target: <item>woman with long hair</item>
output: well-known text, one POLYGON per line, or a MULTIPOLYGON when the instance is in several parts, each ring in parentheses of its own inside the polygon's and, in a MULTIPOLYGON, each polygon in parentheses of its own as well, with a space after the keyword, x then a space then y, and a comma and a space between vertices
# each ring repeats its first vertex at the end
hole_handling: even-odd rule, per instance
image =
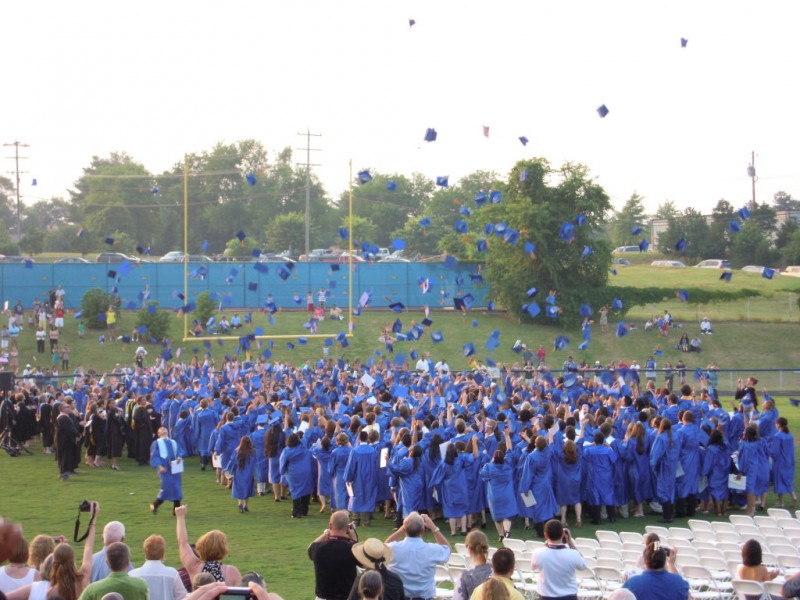
POLYGON ((332 458, 332 445, 329 437, 323 436, 320 440, 319 445, 312 446, 310 450, 313 457, 317 462, 317 493, 321 504, 320 513, 324 513, 326 508, 327 498, 331 496, 332 488, 332 482, 329 469, 330 462, 332 458))
POLYGON ((507 428, 505 432, 505 443, 499 445, 493 456, 491 461, 483 466, 480 473, 482 479, 487 485, 487 500, 494 523, 501 540, 509 536, 513 518, 518 514, 514 481, 514 474, 513 455, 506 452, 506 447, 511 445, 510 435, 507 428))
POLYGON ((469 454, 465 453, 466 445, 460 441, 448 445, 445 452, 445 457, 434 470, 429 483, 429 487, 437 486, 441 493, 441 501, 444 517, 449 521, 451 536, 455 536, 459 525, 462 535, 467 536, 468 495, 473 492, 467 488, 466 471, 478 456, 477 446, 473 446, 473 453, 469 454))
POLYGON ((624 447, 623 457, 630 495, 635 504, 633 517, 644 517, 643 502, 649 498, 651 488, 649 459, 645 445, 645 430, 642 422, 636 422, 628 425, 623 443, 624 447))
POLYGON ((231 457, 226 469, 233 477, 233 482, 231 494, 232 498, 237 499, 238 503, 239 512, 244 513, 249 512, 248 504, 248 499, 254 495, 254 487, 253 483, 257 461, 255 451, 252 440, 249 436, 243 436, 235 452, 231 457))
POLYGON ((655 478, 655 498, 662 506, 663 512, 661 522, 672 522, 674 517, 674 506, 677 470, 679 462, 679 446, 673 438, 670 419, 664 418, 660 423, 657 435, 652 445, 650 455, 650 465, 655 478))
POLYGON ((773 581, 781 572, 777 569, 769 570, 762 562, 762 556, 763 554, 761 545, 756 539, 750 539, 743 544, 741 549, 742 557, 742 564, 738 565, 737 570, 737 579, 761 582, 773 581))
POLYGON ((567 526, 567 512, 569 506, 573 506, 576 518, 576 527, 582 527, 581 483, 583 472, 583 465, 582 458, 574 439, 575 435, 574 428, 568 427, 566 431, 566 439, 561 450, 555 452, 557 468, 556 502, 560 507, 560 519, 563 526, 567 526))
POLYGON ((280 464, 279 466, 281 452, 285 446, 285 436, 283 431, 280 426, 280 420, 273 419, 271 425, 268 429, 264 441, 264 453, 268 460, 268 481, 271 485, 275 502, 279 502, 287 496, 281 486, 280 464))
POLYGON ((332 482, 331 505, 331 510, 347 510, 348 498, 344 474, 352 448, 350 444, 350 438, 346 432, 340 431, 335 438, 336 446, 332 451, 330 460, 328 464, 329 474, 332 482))
POLYGON ((53 562, 50 577, 50 588, 47 593, 47 598, 59 598, 63 600, 77 600, 81 594, 90 582, 93 559, 93 543, 95 532, 95 524, 100 511, 98 503, 92 503, 92 517, 88 529, 80 568, 77 567, 73 548, 68 543, 59 543, 53 551, 53 562))
POLYGON ((297 433, 292 433, 287 438, 286 447, 283 451, 280 458, 280 474, 286 478, 292 498, 292 518, 300 518, 308 515, 310 497, 313 490, 311 456, 297 433))
POLYGON ((454 600, 470 600, 473 590, 492 575, 492 567, 488 562, 489 542, 487 537, 482 531, 473 530, 466 536, 465 543, 470 560, 471 567, 464 570, 459 578, 455 583, 454 600))
POLYGON ((398 505, 402 510, 403 519, 412 512, 426 509, 425 494, 425 483, 424 470, 421 464, 424 449, 418 445, 411 445, 407 455, 397 454, 394 462, 389 464, 389 471, 396 478, 398 490, 398 505))
POLYGON ((730 472, 730 454, 726 449, 723 435, 721 429, 713 429, 710 435, 703 458, 702 475, 707 477, 708 481, 707 491, 709 495, 709 500, 713 503, 715 514, 719 516, 724 516, 727 507, 728 489, 728 476, 730 472))
POLYGON ((555 515, 559 510, 553 492, 554 487, 552 461, 548 440, 546 436, 538 436, 529 443, 529 453, 525 459, 519 484, 519 494, 530 492, 535 500, 535 504, 524 509, 525 516, 533 519, 535 531, 539 537, 544 537, 544 523, 555 515))
POLYGON ((745 486, 747 505, 745 514, 752 517, 755 513, 756 507, 756 499, 767 491, 769 482, 769 467, 766 443, 759 437, 757 425, 750 424, 745 428, 744 435, 739 447, 738 462, 738 471, 746 477, 745 486))
POLYGON ((783 494, 790 494, 793 504, 798 500, 794 488, 795 458, 795 446, 794 437, 789 431, 787 418, 783 417, 778 417, 775 426, 778 432, 769 439, 769 454, 772 459, 774 490, 778 497, 777 507, 784 507, 783 494))

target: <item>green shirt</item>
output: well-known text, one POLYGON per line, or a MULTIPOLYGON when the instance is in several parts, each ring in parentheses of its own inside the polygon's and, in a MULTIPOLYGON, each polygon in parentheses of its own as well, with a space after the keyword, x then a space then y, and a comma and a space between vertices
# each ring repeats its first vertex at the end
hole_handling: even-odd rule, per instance
POLYGON ((113 592, 121 594, 125 600, 148 600, 149 596, 149 590, 146 582, 142 579, 131 577, 126 572, 113 572, 103 579, 88 585, 81 595, 79 600, 100 600, 105 594, 113 592))

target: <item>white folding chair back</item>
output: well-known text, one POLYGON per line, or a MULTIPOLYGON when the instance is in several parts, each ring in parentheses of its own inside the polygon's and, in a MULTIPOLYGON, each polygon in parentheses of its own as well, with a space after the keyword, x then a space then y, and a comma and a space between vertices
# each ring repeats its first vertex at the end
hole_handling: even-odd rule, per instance
POLYGON ((785 543, 791 543, 791 540, 784 532, 780 527, 770 527, 764 526, 759 528, 762 535, 767 539, 768 543, 770 538, 782 538, 785 543))
POLYGON ((711 524, 708 520, 698 519, 689 519, 687 523, 692 532, 703 531, 713 531, 711 524))
POLYGON ((717 546, 722 552, 732 551, 738 553, 739 556, 741 556, 741 545, 737 542, 723 541, 717 542, 717 546))
POLYGON ((695 537, 691 529, 679 527, 669 527, 669 536, 670 540, 677 538, 685 540, 691 540, 695 537))
POLYGON ((619 534, 617 532, 606 530, 596 530, 595 534, 602 547, 604 540, 621 543, 622 541, 619 534))
MULTIPOLYGON (((767 527, 779 527, 778 523, 775 517, 771 516, 763 516, 759 515, 754 517, 753 520, 755 525, 760 528, 767 527)), ((788 518, 791 518, 789 514, 788 518)))
POLYGON ((595 548, 591 546, 587 546, 580 544, 575 544, 575 549, 585 558, 589 557, 596 558, 596 553, 599 548, 595 548))
POLYGON ((591 546, 595 548, 599 548, 600 544, 598 540, 593 538, 582 537, 573 538, 576 545, 591 546))
POLYGON ((619 535, 620 539, 623 543, 623 546, 628 543, 635 543, 641 547, 644 543, 644 537, 641 533, 635 532, 620 532, 619 535))
POLYGON ((665 542, 669 537, 669 531, 666 527, 654 525, 647 525, 644 530, 648 533, 653 533, 658 534, 662 542, 665 542))
POLYGON ((622 573, 619 569, 599 566, 594 567, 594 572, 600 586, 605 596, 617 589, 624 583, 624 577, 622 573))
POLYGON ((779 518, 792 518, 792 513, 788 510, 783 508, 779 508, 775 507, 776 508, 768 508, 767 512, 769 516, 776 519, 779 518))
POLYGON ((771 553, 777 556, 785 555, 797 557, 800 559, 797 548, 791 544, 785 543, 769 543, 769 549, 771 553))
POLYGON ((800 532, 800 523, 797 519, 785 518, 777 518, 776 520, 778 524, 788 536, 789 532, 800 532))
POLYGON ((711 572, 705 567, 698 565, 687 565, 680 568, 681 574, 689 584, 690 590, 690 597, 694 600, 724 600, 727 596, 718 587, 716 582, 711 572))
POLYGON ((623 543, 619 541, 609 540, 601 540, 600 543, 601 548, 614 549, 620 551, 623 549, 623 543))
POLYGON ((448 599, 453 598, 455 591, 455 585, 454 581, 451 577, 448 566, 437 564, 434 577, 435 587, 435 597, 438 599, 448 599))
POLYGON ((512 550, 513 551, 519 551, 521 552, 527 549, 526 545, 524 541, 520 539, 510 538, 504 538, 503 543, 504 547, 512 550))
POLYGON ((468 551, 465 543, 459 542, 458 542, 454 544, 454 545, 456 552, 463 555, 468 555, 468 551))
POLYGON ((731 514, 729 518, 730 522, 735 525, 739 524, 744 525, 754 525, 754 521, 752 517, 745 515, 731 514))
POLYGON ((601 547, 595 551, 595 557, 599 560, 605 558, 614 560, 620 562, 622 561, 622 550, 619 550, 601 547))
POLYGON ((740 535, 736 532, 720 531, 722 532, 717 532, 717 540, 725 542, 731 542, 739 544, 743 541, 740 535))
POLYGON ((732 584, 735 592, 737 593, 740 600, 744 600, 749 597, 764 599, 765 600, 769 600, 769 596, 764 585, 758 582, 747 580, 733 579, 732 584))
POLYGON ((732 523, 723 521, 714 521, 710 523, 712 528, 716 533, 723 532, 731 532, 735 533, 735 527, 732 523))
POLYGON ((458 553, 451 553, 447 563, 449 567, 450 566, 463 568, 467 568, 469 566, 469 562, 468 557, 462 554, 458 553))
POLYGON ((454 585, 458 585, 459 580, 461 576, 466 569, 460 566, 448 565, 448 572, 452 581, 454 582, 454 585))
POLYGON ((743 524, 741 525, 736 525, 736 532, 744 539, 748 539, 758 537, 763 537, 763 534, 759 527, 755 525, 747 525, 743 524))
POLYGON ((769 582, 765 582, 764 585, 768 593, 771 597, 771 600, 775 598, 783 598, 783 582, 771 581, 769 582))
POLYGON ((527 549, 531 551, 534 551, 542 547, 544 547, 544 542, 542 542, 534 540, 526 540, 525 543, 527 549))
POLYGON ((705 530, 698 530, 694 532, 694 538, 693 542, 697 543, 700 542, 716 543, 717 539, 716 536, 716 532, 712 530, 707 531, 705 530))
POLYGON ((596 560, 595 568, 602 567, 606 567, 616 569, 620 571, 624 571, 624 564, 623 560, 619 560, 615 558, 610 558, 598 557, 596 560))

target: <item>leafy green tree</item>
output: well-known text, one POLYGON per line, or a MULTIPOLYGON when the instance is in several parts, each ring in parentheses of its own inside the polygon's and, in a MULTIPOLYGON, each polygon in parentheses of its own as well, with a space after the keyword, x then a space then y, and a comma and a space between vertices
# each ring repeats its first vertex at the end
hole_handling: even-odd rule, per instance
POLYGON ((795 199, 788 193, 784 191, 777 191, 773 197, 773 204, 775 209, 779 211, 796 211, 800 210, 800 200, 795 199))
POLYGON ((228 241, 225 245, 224 255, 230 257, 253 257, 253 250, 259 247, 258 241, 248 236, 243 241, 236 237, 228 241))
POLYGON ((4 220, 0 220, 0 253, 11 255, 15 254, 17 250, 17 246, 12 242, 7 224, 4 220))
MULTIPOLYGON (((287 212, 289 213, 279 214, 269 221, 266 227, 265 234, 266 238, 265 247, 268 251, 277 252, 288 250, 293 253, 298 254, 302 252, 304 248, 305 238, 305 218, 303 213, 299 212, 287 212)), ((312 234, 315 230, 312 227, 312 234)), ((314 235, 310 235, 314 239, 314 235)))
POLYGON ((796 222, 792 220, 786 220, 781 224, 774 242, 776 250, 781 251, 789 242, 792 238, 793 234, 800 228, 796 222))
POLYGON ((33 255, 40 254, 44 249, 44 232, 34 225, 33 227, 28 228, 20 242, 20 246, 25 253, 29 255, 33 255))
POLYGON ((670 219, 667 230, 659 235, 657 247, 659 251, 667 255, 678 256, 683 256, 692 261, 706 257, 708 252, 709 227, 705 217, 698 211, 693 208, 689 207, 679 216, 670 219), (686 244, 683 252, 677 251, 676 246, 680 239, 685 240, 686 244))
POLYGON ((515 244, 507 243, 497 236, 491 252, 486 253, 485 277, 491 284, 491 296, 517 316, 527 318, 521 307, 530 301, 525 291, 535 287, 540 291, 534 299, 543 309, 537 320, 549 323, 574 323, 580 321, 580 305, 585 302, 598 309, 600 305, 611 300, 606 287, 611 258, 607 241, 596 236, 611 207, 607 193, 589 175, 588 167, 568 162, 555 171, 544 158, 517 162, 502 189, 504 199, 498 204, 486 204, 472 217, 480 222, 502 223, 519 232, 519 241, 515 244), (550 290, 556 292, 556 302, 562 313, 556 320, 544 317, 544 298, 550 290), (572 241, 565 241, 558 233, 572 225, 572 241), (535 243, 535 257, 525 253, 524 241, 535 243), (586 246, 592 251, 584 256, 586 246), (579 218, 585 224, 577 225, 579 218))
POLYGON ((673 201, 667 200, 660 204, 657 209, 655 215, 656 218, 664 219, 668 221, 678 216, 679 212, 673 201))
POLYGON ((210 299, 210 294, 208 291, 204 291, 197 296, 196 307, 192 318, 197 319, 204 327, 208 320, 214 313, 217 307, 214 301, 210 299))
POLYGON ((763 235, 771 238, 776 228, 777 220, 777 214, 775 209, 767 203, 762 203, 750 208, 751 215, 749 219, 756 223, 763 235))
POLYGON ((82 318, 90 329, 106 329, 106 319, 98 319, 101 313, 105 314, 110 306, 114 306, 118 315, 119 311, 120 302, 119 298, 105 292, 99 288, 93 288, 86 291, 82 298, 81 305, 82 318))
MULTIPOLYGON (((379 226, 370 219, 365 217, 354 215, 352 221, 352 230, 350 230, 349 219, 343 216, 340 226, 348 229, 353 241, 353 246, 354 250, 359 251, 363 242, 368 242, 373 244, 377 244, 376 240, 387 240, 388 236, 379 236, 379 226)), ((348 248, 348 241, 340 239, 337 245, 343 248, 348 248)), ((390 241, 385 241, 387 247, 390 241)))
MULTIPOLYGON (((173 317, 171 312, 157 310, 151 313, 146 306, 137 315, 136 328, 143 326, 146 328, 146 334, 141 338, 145 340, 153 339, 158 340, 162 340, 168 336, 173 317)), ((158 306, 158 302, 150 302, 149 305, 158 306)))
POLYGON ((712 212, 711 222, 709 226, 708 249, 708 258, 728 258, 730 255, 730 249, 732 241, 732 235, 730 231, 730 221, 735 218, 735 211, 732 205, 724 199, 720 199, 715 206, 712 212))
POLYGON ((785 245, 781 249, 781 257, 785 265, 800 265, 800 229, 796 228, 789 237, 785 245))
POLYGON ((743 224, 740 231, 734 235, 731 251, 731 260, 733 267, 738 268, 750 264, 772 266, 777 259, 776 253, 772 249, 770 243, 765 237, 757 221, 751 218, 743 224))
POLYGON ((632 245, 640 243, 639 236, 634 236, 632 232, 635 225, 642 226, 646 231, 645 224, 647 218, 644 207, 642 203, 643 199, 638 193, 634 192, 626 202, 620 211, 616 211, 611 221, 611 239, 614 246, 632 245))

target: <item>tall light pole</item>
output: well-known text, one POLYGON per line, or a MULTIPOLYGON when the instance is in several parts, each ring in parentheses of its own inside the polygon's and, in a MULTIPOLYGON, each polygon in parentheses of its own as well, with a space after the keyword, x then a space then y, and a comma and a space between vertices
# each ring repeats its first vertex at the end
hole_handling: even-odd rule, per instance
POLYGON ((6 157, 15 159, 15 174, 16 182, 15 186, 16 196, 16 205, 17 219, 16 228, 18 251, 20 255, 22 254, 20 245, 21 241, 21 209, 20 192, 19 147, 29 147, 29 145, 18 141, 15 141, 11 143, 4 143, 3 147, 14 146, 15 148, 15 153, 14 157, 6 157))
POLYGON ((756 209, 756 181, 757 179, 755 165, 755 155, 754 150, 751 154, 751 162, 747 169, 747 175, 751 178, 752 188, 752 192, 751 209, 756 209))
POLYGON ((310 162, 310 151, 318 151, 321 149, 311 148, 310 136, 321 137, 321 134, 313 134, 308 130, 304 133, 298 133, 297 135, 306 136, 306 147, 300 149, 306 151, 306 161, 305 165, 306 169, 305 198, 305 235, 304 253, 307 258, 310 253, 310 166, 320 166, 310 162))

